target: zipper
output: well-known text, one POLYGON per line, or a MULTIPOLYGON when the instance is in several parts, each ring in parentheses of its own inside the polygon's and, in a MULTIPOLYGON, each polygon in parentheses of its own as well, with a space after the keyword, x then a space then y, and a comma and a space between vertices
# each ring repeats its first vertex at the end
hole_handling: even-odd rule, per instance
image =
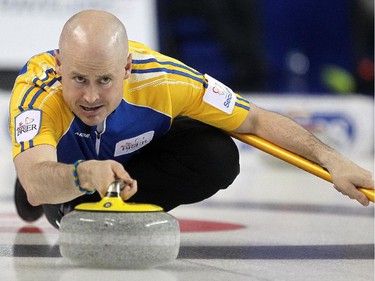
POLYGON ((106 118, 102 123, 98 124, 96 130, 95 129, 96 140, 95 147, 97 156, 98 154, 99 156, 100 149, 101 135, 105 132, 106 124, 106 118))

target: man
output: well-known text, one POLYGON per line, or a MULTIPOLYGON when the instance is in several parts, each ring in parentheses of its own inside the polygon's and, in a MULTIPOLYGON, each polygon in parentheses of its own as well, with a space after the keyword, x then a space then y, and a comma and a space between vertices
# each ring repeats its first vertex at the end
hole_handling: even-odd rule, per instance
POLYGON ((31 206, 43 206, 43 210, 51 224, 58 228, 61 217, 81 202, 99 200, 106 192, 108 186, 116 179, 122 179, 126 186, 120 195, 124 200, 158 204, 167 211, 179 205, 201 201, 230 185, 239 172, 238 152, 234 143, 222 130, 255 134, 326 167, 332 176, 335 188, 364 205, 369 205, 368 199, 355 186, 375 188, 371 173, 363 169, 322 143, 299 125, 284 116, 261 109, 233 92, 229 88, 207 75, 202 74, 176 60, 158 53, 141 44, 128 41, 125 27, 117 18, 105 11, 89 10, 76 14, 65 24, 60 37, 59 49, 35 56, 25 65, 15 83, 10 104, 10 131, 13 141, 14 162, 18 178, 16 186, 16 207, 22 218, 35 220, 42 213, 26 203, 25 194, 31 206))

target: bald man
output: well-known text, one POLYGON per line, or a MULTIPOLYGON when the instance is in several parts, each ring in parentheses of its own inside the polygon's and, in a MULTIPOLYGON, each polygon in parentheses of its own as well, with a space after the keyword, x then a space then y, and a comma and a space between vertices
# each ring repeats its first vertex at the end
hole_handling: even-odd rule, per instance
POLYGON ((10 104, 10 132, 13 142, 13 153, 17 176, 15 199, 18 212, 24 220, 33 221, 44 212, 53 226, 58 227, 62 216, 71 211, 80 202, 97 201, 105 194, 108 187, 115 179, 122 179, 127 187, 120 193, 123 200, 156 204, 168 211, 180 205, 202 201, 230 185, 239 173, 239 157, 236 144, 221 130, 255 134, 317 163, 327 168, 332 175, 335 189, 364 205, 369 205, 368 199, 355 186, 375 187, 370 173, 325 145, 293 121, 281 115, 259 108, 207 74, 202 74, 179 61, 161 54, 140 43, 129 41, 123 24, 113 15, 103 11, 89 10, 76 14, 65 24, 60 37, 59 49, 34 56, 23 68, 15 83, 10 104))

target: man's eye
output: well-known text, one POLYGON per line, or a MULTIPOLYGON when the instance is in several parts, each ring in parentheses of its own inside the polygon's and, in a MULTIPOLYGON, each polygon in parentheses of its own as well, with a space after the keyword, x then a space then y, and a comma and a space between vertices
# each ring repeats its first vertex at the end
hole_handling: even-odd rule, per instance
POLYGON ((85 82, 85 78, 79 76, 75 76, 74 79, 76 82, 80 83, 84 83, 85 82))
POLYGON ((111 78, 107 77, 103 77, 100 81, 100 83, 105 84, 109 84, 107 83, 111 82, 111 78))

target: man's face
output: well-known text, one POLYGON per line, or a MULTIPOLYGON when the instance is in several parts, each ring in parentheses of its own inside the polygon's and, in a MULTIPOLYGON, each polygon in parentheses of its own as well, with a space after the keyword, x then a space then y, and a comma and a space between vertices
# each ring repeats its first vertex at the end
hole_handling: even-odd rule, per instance
POLYGON ((129 56, 127 62, 124 63, 124 58, 118 58, 114 55, 92 51, 83 52, 82 50, 74 52, 65 52, 61 54, 55 52, 56 58, 56 72, 62 76, 62 88, 64 100, 76 116, 87 125, 94 126, 99 124, 119 106, 123 95, 123 80, 129 78, 131 67, 131 56, 129 56))

